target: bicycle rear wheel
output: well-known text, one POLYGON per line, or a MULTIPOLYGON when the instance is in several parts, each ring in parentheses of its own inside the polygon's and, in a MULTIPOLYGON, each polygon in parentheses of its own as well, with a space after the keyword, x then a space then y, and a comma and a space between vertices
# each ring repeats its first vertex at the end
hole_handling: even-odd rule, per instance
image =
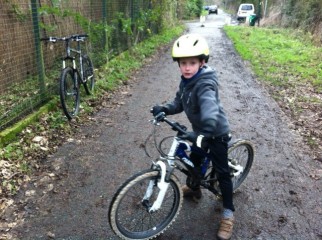
POLYGON ((67 68, 63 69, 61 74, 60 81, 60 97, 62 108, 67 118, 70 120, 75 116, 76 116, 79 110, 80 99, 79 90, 77 79, 75 79, 74 70, 70 67, 65 67, 67 68))
MULTIPOLYGON (((244 140, 238 140, 229 144, 228 155, 228 161, 233 165, 243 169, 239 172, 231 167, 231 177, 233 185, 233 191, 237 190, 246 178, 251 168, 254 158, 254 149, 250 141, 244 140), (238 173, 235 177, 235 173, 238 173)), ((221 192, 216 174, 211 161, 209 165, 209 170, 207 171, 206 178, 210 183, 221 196, 221 192)))
POLYGON ((92 94, 92 93, 94 89, 95 82, 94 69, 91 59, 87 55, 83 55, 82 57, 83 73, 83 80, 82 82, 84 86, 85 90, 88 95, 92 94))
POLYGON ((238 171, 231 168, 231 172, 233 185, 233 188, 234 192, 237 188, 241 187, 240 186, 246 178, 251 168, 254 158, 254 149, 250 141, 244 140, 237 140, 236 142, 232 143, 229 147, 228 154, 228 158, 231 164, 235 166, 239 166, 243 168, 242 172, 236 176, 232 175, 238 172, 238 171))
POLYGON ((171 225, 181 208, 182 204, 182 192, 179 181, 174 175, 171 175, 169 185, 161 207, 160 209, 154 212, 149 212, 148 209, 152 206, 158 195, 159 189, 156 185, 160 178, 160 173, 156 170, 148 169, 133 176, 124 183, 118 190, 114 196, 110 205, 109 212, 109 222, 111 227, 116 234, 123 239, 152 239, 160 234, 171 225), (147 200, 142 201, 150 181, 154 182, 151 197, 147 200))

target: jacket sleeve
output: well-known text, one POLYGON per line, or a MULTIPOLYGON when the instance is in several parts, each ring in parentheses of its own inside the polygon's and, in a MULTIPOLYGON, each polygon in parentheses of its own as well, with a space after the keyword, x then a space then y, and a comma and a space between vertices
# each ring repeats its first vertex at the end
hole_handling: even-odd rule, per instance
POLYGON ((219 103, 218 93, 218 89, 216 84, 202 84, 198 89, 198 93, 197 91, 199 101, 200 111, 200 120, 203 124, 202 133, 206 136, 212 136, 215 131, 216 133, 217 124, 220 119, 221 112, 220 101, 219 103))

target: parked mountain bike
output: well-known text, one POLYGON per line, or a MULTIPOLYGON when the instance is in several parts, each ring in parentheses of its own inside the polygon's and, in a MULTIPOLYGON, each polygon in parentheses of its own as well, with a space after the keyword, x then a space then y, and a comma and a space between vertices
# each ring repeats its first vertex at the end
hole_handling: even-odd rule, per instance
POLYGON ((88 35, 86 34, 78 34, 74 35, 65 37, 53 37, 43 38, 40 40, 56 43, 57 41, 61 41, 65 42, 65 46, 66 54, 62 61, 62 69, 60 79, 60 97, 62 108, 67 118, 70 120, 78 114, 80 105, 80 84, 83 84, 86 92, 89 96, 93 92, 94 88, 95 81, 94 74, 94 70, 92 62, 88 55, 84 54, 81 48, 81 42, 84 42, 88 35), (72 49, 71 45, 72 41, 77 41, 77 47, 72 49))
MULTIPOLYGON (((151 168, 138 173, 128 179, 116 192, 111 202, 109 209, 109 223, 115 234, 124 239, 150 239, 154 238, 166 230, 174 220, 182 207, 183 195, 180 182, 174 173, 178 170, 187 176, 186 184, 191 187, 197 184, 207 189, 218 196, 222 195, 221 194, 215 170, 209 155, 201 149, 194 146, 190 146, 187 142, 180 139, 180 135, 186 133, 186 127, 177 122, 173 122, 167 119, 164 113, 160 113, 151 121, 154 126, 153 134, 154 136, 154 144, 161 156, 157 161, 152 164, 151 168), (175 137, 171 137, 172 143, 170 148, 166 147, 166 143, 169 137, 164 138, 158 143, 156 139, 156 128, 162 123, 166 123, 170 125, 173 130, 178 132, 175 137), (202 176, 194 171, 194 164, 186 153, 190 151, 195 152, 205 157, 201 167, 202 176), (170 150, 165 154, 165 149, 170 150)), ((229 144, 228 156, 234 192, 241 185, 250 171, 254 158, 254 149, 251 142, 244 140, 237 140, 229 144)))

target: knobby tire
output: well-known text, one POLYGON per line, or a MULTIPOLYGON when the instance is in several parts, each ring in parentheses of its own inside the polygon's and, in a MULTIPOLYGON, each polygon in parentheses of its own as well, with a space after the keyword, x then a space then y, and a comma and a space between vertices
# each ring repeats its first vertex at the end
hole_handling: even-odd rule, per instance
POLYGON ((251 168, 254 158, 254 153, 255 155, 253 144, 247 140, 237 140, 229 145, 228 154, 228 159, 231 161, 235 161, 244 168, 243 172, 238 176, 234 177, 232 177, 233 187, 233 191, 237 190, 244 181, 246 178, 251 168))
POLYGON ((85 90, 88 95, 90 95, 93 93, 94 89, 95 81, 94 68, 91 60, 87 55, 83 55, 82 58, 83 72, 84 80, 83 78, 83 83, 85 90))
MULTIPOLYGON (((183 196, 179 180, 173 175, 171 175, 169 186, 160 209, 153 213, 149 213, 146 207, 142 204, 142 200, 145 194, 149 182, 152 180, 156 183, 160 177, 160 171, 150 169, 141 172, 133 176, 124 183, 118 190, 114 196, 110 205, 109 212, 109 222, 112 229, 120 238, 129 240, 130 239, 152 239, 159 235, 169 227, 178 214, 182 206, 183 196)), ((153 193, 148 204, 153 204, 158 195, 159 189, 154 185, 153 193)))
POLYGON ((79 88, 77 80, 75 78, 74 70, 70 67, 65 67, 67 68, 63 69, 61 74, 60 81, 60 98, 63 111, 67 118, 70 120, 78 114, 80 102, 79 88))
MULTIPOLYGON (((231 176, 233 187, 233 191, 235 191, 239 188, 246 178, 251 168, 254 158, 254 147, 250 141, 241 139, 234 142, 229 143, 228 154, 228 158, 230 162, 235 162, 236 166, 238 164, 244 168, 242 173, 238 176, 231 176)), ((206 180, 215 188, 219 195, 221 195, 221 192, 215 170, 213 167, 212 162, 210 162, 206 175, 206 180)), ((232 173, 235 171, 231 168, 232 173)))

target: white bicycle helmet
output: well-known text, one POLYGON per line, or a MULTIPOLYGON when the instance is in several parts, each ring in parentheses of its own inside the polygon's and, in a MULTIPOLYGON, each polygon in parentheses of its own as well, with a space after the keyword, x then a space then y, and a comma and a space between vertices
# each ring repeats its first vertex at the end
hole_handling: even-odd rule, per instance
POLYGON ((186 34, 177 39, 174 44, 172 50, 172 57, 174 61, 176 61, 180 58, 187 57, 199 57, 199 59, 204 59, 206 63, 207 61, 208 63, 209 55, 209 48, 207 43, 205 39, 199 35, 197 34, 186 34))

